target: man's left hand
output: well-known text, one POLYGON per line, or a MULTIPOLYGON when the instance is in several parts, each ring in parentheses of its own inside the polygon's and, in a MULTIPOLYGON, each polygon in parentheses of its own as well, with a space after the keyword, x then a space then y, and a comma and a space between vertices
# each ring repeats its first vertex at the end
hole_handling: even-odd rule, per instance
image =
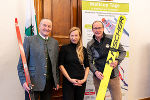
POLYGON ((58 83, 56 88, 54 88, 54 90, 58 90, 59 89, 59 85, 58 83))

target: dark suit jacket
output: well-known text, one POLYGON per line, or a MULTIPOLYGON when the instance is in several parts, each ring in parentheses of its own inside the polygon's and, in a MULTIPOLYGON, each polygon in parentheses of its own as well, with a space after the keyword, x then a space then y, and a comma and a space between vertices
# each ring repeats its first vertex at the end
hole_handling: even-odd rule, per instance
MULTIPOLYGON (((46 75, 45 75, 47 72, 45 65, 46 67, 46 56, 44 52, 44 39, 43 39, 38 35, 35 36, 25 37, 23 46, 24 48, 25 53, 28 67, 29 72, 31 80, 31 83, 35 86, 33 87, 34 91, 43 91, 46 83, 46 75)), ((57 66, 58 56, 58 51, 59 49, 57 40, 53 39, 54 38, 49 37, 48 42, 48 51, 52 66, 52 71, 54 80, 55 88, 59 82, 59 70, 57 66)), ((26 82, 24 71, 21 58, 20 56, 19 62, 17 67, 18 73, 19 78, 22 85, 23 85, 24 82, 26 82)))

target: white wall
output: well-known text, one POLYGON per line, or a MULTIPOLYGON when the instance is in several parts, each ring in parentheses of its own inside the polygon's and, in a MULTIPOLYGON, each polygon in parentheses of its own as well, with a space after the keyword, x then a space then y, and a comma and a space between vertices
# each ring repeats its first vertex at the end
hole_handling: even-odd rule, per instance
MULTIPOLYGON (((17 17, 19 22, 20 29, 22 34, 24 33, 25 17, 25 8, 26 0, 1 0, 0 7, 0 38, 0 91, 0 100, 24 100, 24 92, 22 88, 18 79, 17 72, 17 66, 19 55, 19 51, 17 39, 15 29, 14 19, 17 17)), ((149 85, 150 80, 149 75, 150 77, 150 52, 149 54, 150 48, 150 24, 149 26, 150 20, 150 11, 149 13, 150 5, 149 6, 150 2, 149 0, 130 0, 129 26, 130 36, 130 54, 129 75, 129 92, 128 96, 129 96, 128 100, 137 100, 144 97, 150 96, 150 83, 149 85)))
POLYGON ((0 100, 23 100, 24 98, 24 93, 22 88, 18 79, 17 72, 17 66, 19 55, 18 41, 17 40, 15 28, 15 17, 17 17, 19 21, 19 25, 21 30, 22 35, 24 31, 25 19, 25 8, 26 0, 0 0, 0 100))
POLYGON ((130 18, 129 22, 130 38, 130 63, 128 69, 129 67, 129 100, 136 100, 140 98, 146 97, 150 97, 150 24, 149 26, 150 20, 150 10, 149 12, 150 6, 150 1, 148 0, 131 0, 130 5, 130 18))

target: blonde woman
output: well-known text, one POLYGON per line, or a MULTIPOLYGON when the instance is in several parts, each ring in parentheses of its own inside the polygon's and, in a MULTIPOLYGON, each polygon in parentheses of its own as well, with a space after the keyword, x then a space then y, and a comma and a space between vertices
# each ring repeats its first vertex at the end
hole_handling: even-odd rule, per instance
POLYGON ((79 28, 77 27, 72 27, 69 32, 70 44, 62 46, 60 50, 59 57, 59 67, 64 76, 63 79, 63 100, 83 100, 84 96, 85 89, 86 85, 86 82, 89 71, 89 64, 88 57, 87 53, 86 48, 83 47, 82 42, 81 32, 79 28))

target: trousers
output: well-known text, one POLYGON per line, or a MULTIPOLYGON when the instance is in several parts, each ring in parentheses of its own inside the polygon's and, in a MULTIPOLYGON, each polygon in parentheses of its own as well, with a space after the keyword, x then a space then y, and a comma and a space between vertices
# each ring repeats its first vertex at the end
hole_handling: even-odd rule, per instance
POLYGON ((68 82, 67 83, 63 83, 63 100, 83 100, 84 99, 84 95, 85 91, 86 83, 83 83, 82 86, 74 86, 72 83, 68 82))
MULTIPOLYGON (((112 100, 122 100, 122 96, 120 82, 119 76, 116 77, 112 79, 110 79, 108 86, 108 88, 110 92, 112 100)), ((97 94, 100 84, 101 80, 100 80, 95 76, 93 76, 93 79, 96 93, 97 94)))

